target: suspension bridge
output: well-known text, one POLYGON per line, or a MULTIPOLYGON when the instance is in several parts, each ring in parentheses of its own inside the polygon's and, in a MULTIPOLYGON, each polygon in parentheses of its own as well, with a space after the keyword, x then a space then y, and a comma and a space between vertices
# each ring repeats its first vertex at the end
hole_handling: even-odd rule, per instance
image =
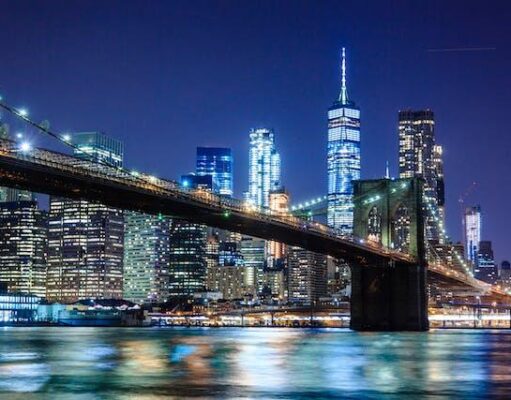
MULTIPOLYGON (((414 251, 404 251, 369 239, 364 230, 367 225, 367 214, 355 219, 355 232, 364 232, 357 236, 347 236, 328 226, 290 214, 253 206, 246 202, 217 195, 205 190, 184 188, 176 182, 103 162, 94 162, 45 148, 33 148, 25 143, 7 139, 0 139, 0 185, 60 196, 95 201, 114 207, 157 215, 163 214, 189 221, 295 246, 349 262, 353 272, 352 325, 355 329, 401 329, 420 330, 427 329, 427 315, 426 276, 430 285, 455 288, 478 295, 492 296, 507 301, 509 297, 507 292, 473 278, 461 256, 457 254, 465 270, 453 268, 452 263, 428 250, 420 228, 422 223, 421 186, 418 179, 388 181, 388 187, 397 199, 401 195, 398 190, 413 194, 416 224, 418 228, 413 236, 414 251), (381 308, 379 303, 385 304, 385 309, 381 308)), ((0 106, 40 132, 73 148, 66 137, 50 131, 47 127, 30 120, 26 114, 0 101, 0 106)), ((375 195, 369 190, 358 194, 361 204, 384 201, 384 196, 375 195)), ((436 218, 434 208, 427 204, 426 209, 436 218)))

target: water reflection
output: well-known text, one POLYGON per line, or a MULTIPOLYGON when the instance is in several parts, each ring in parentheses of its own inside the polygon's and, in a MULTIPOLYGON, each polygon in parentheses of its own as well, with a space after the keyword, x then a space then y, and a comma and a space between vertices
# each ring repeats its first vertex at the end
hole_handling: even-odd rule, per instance
POLYGON ((178 329, 52 328, 5 328, 0 331, 0 398, 24 398, 30 391, 30 399, 63 398, 93 398, 148 399, 193 397, 198 398, 381 398, 442 396, 464 398, 511 397, 511 334, 505 331, 437 331, 426 333, 363 334, 338 330, 258 329, 178 329))

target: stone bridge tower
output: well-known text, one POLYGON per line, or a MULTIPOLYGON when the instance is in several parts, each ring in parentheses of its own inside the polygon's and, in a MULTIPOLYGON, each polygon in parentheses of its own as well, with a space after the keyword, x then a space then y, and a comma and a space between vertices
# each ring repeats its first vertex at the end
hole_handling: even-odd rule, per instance
POLYGON ((401 330, 420 331, 428 329, 426 282, 427 267, 425 253, 424 229, 422 199, 422 182, 419 178, 395 179, 387 179, 354 181, 354 235, 365 243, 385 246, 412 255, 410 261, 395 261, 383 256, 372 256, 352 266, 351 328, 357 330, 367 330, 382 331, 401 330))

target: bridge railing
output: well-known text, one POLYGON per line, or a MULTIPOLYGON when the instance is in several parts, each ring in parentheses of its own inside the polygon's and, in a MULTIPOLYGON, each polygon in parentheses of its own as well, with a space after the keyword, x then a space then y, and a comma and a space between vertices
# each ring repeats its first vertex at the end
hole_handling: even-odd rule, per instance
POLYGON ((343 241, 364 249, 369 249, 374 252, 409 260, 414 259, 410 255, 385 247, 378 243, 343 234, 341 231, 313 221, 304 220, 289 213, 276 212, 268 208, 255 206, 247 202, 218 195, 206 190, 182 188, 177 182, 163 179, 123 168, 111 166, 40 148, 35 148, 28 151, 23 151, 17 142, 6 139, 0 139, 0 153, 5 156, 46 166, 81 177, 101 179, 109 183, 116 182, 123 185, 127 185, 163 196, 167 196, 189 202, 194 202, 214 209, 221 213, 238 213, 263 222, 276 223, 301 231, 305 231, 324 237, 328 237, 338 241, 343 241))

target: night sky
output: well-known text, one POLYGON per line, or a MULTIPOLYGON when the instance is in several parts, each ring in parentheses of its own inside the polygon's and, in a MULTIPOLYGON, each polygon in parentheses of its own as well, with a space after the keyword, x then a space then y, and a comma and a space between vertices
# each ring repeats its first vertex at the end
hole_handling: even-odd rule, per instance
POLYGON ((362 178, 382 177, 386 159, 390 162, 392 175, 397 175, 397 111, 406 108, 430 108, 436 113, 436 141, 443 146, 446 178, 448 230, 455 239, 461 238, 459 196, 475 181, 479 184, 466 200, 470 204, 481 204, 483 211, 483 239, 493 241, 497 261, 511 257, 509 226, 511 220, 510 129, 511 83, 511 1, 211 1, 205 2, 183 1, 4 1, 0 1, 0 93, 10 104, 27 107, 35 120, 48 119, 56 131, 100 130, 125 142, 125 165, 173 179, 194 169, 195 146, 224 146, 233 148, 235 159, 235 191, 238 198, 247 187, 248 132, 251 127, 267 126, 275 129, 278 149, 282 156, 283 181, 295 202, 326 194, 326 169, 327 109, 339 94, 339 48, 347 47, 349 96, 362 108, 362 178), (490 48, 477 51, 430 51, 434 49, 457 49, 490 48))

